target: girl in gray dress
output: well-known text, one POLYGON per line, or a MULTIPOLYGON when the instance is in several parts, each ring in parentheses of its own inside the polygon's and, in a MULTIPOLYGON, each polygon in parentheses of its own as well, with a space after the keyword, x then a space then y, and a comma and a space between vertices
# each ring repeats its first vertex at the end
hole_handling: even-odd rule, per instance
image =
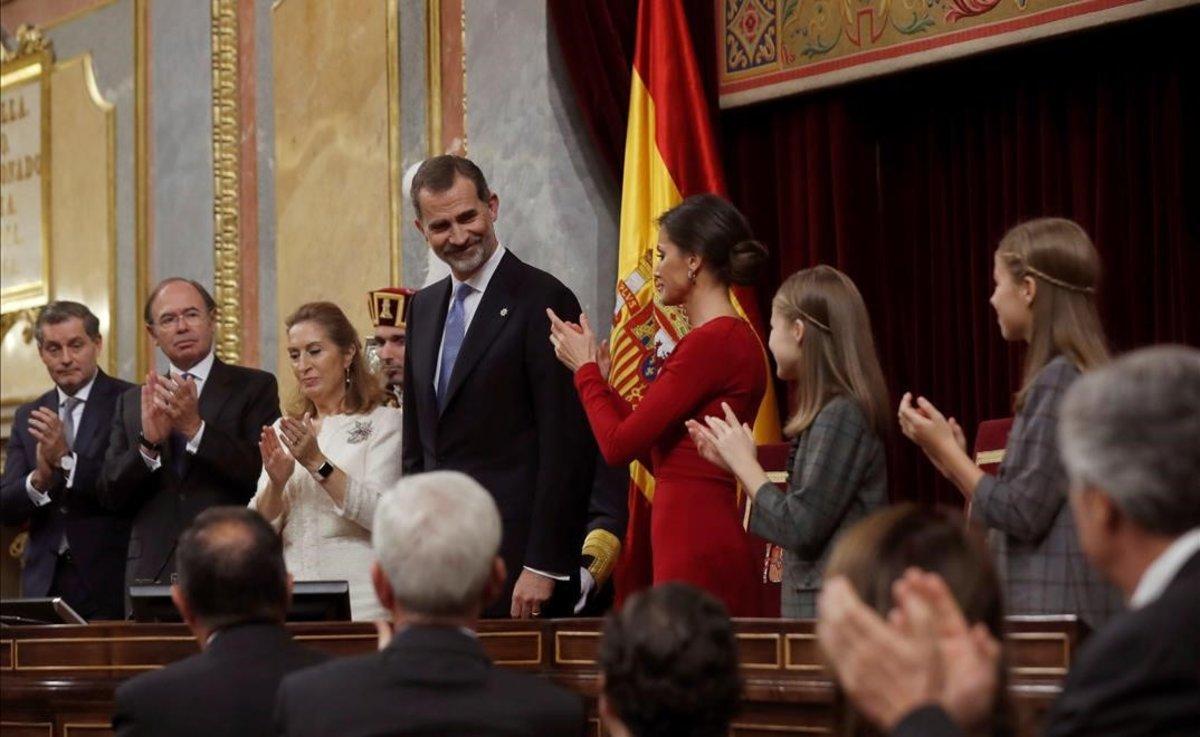
POLYGON ((868 314, 861 295, 849 277, 830 266, 818 266, 795 273, 782 284, 773 300, 769 344, 778 377, 794 383, 798 406, 783 430, 792 440, 787 491, 780 491, 768 478, 758 461, 752 431, 725 407, 725 418, 706 417, 707 426, 689 420, 688 431, 706 459, 733 472, 750 498, 749 530, 784 549, 781 614, 788 618, 814 618, 825 563, 833 543, 843 531, 887 502, 885 453, 882 437, 888 424, 890 404, 874 344, 868 314))
POLYGON ((1074 221, 1058 218, 1040 218, 1016 226, 1005 235, 995 252, 993 275, 995 286, 991 299, 1004 340, 1027 343, 1023 384, 1015 399, 1016 416, 997 476, 986 474, 967 456, 965 435, 953 417, 947 419, 929 400, 906 393, 898 410, 901 428, 922 450, 943 475, 960 490, 968 502, 970 518, 995 531, 990 537, 1005 584, 1007 607, 1011 614, 1076 614, 1094 629, 1121 607, 1119 594, 1089 566, 1081 550, 1068 503, 1068 480, 1057 449, 1058 406, 1069 385, 1084 372, 1110 360, 1095 300, 1100 272, 1099 255, 1085 231, 1074 221))

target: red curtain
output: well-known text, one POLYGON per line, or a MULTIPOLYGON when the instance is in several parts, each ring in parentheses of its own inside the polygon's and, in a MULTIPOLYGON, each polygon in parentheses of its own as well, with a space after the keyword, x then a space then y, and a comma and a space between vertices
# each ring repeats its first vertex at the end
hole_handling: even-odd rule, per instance
MULTIPOLYGON (((719 122, 730 195, 772 250, 774 268, 762 293, 766 310, 772 290, 791 272, 821 262, 844 269, 859 285, 872 315, 883 367, 896 401, 906 389, 922 393, 972 431, 979 420, 1011 415, 1011 394, 1021 380, 1020 349, 1002 342, 990 307, 992 251, 1007 227, 1027 218, 1056 214, 1078 220, 1095 239, 1106 267, 1100 306, 1113 348, 1119 351, 1154 342, 1200 343, 1200 178, 1200 102, 1188 31, 1200 24, 1200 9, 1190 8, 859 83, 723 112, 719 122)), ((893 498, 960 503, 960 497, 897 431, 889 449, 893 498)), ((588 120, 624 120, 624 107, 592 108, 596 96, 580 93, 581 110, 588 120)), ((712 38, 712 15, 698 20, 697 38, 712 38)), ((562 43, 567 66, 587 64, 562 43)))

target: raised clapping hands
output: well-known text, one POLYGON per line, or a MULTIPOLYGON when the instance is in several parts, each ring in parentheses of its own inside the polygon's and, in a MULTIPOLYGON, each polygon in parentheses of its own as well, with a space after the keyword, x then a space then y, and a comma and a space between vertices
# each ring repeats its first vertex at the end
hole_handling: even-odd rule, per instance
POLYGON ((994 707, 1001 663, 1001 647, 982 623, 970 627, 941 577, 911 568, 891 587, 895 606, 885 619, 863 603, 847 580, 839 576, 826 582, 819 599, 818 641, 841 686, 856 708, 885 732, 891 731, 904 716, 922 705, 938 704, 966 731, 985 720, 994 707))
POLYGON ((278 488, 282 488, 291 476, 295 467, 295 460, 283 446, 274 428, 270 426, 264 426, 261 431, 259 445, 264 467, 271 482, 278 488))
POLYGON ((899 422, 904 435, 921 447, 927 455, 934 454, 941 456, 947 451, 956 448, 965 454, 966 448, 966 439, 961 427, 953 417, 948 419, 931 403, 923 397, 917 397, 915 407, 911 392, 904 393, 898 412, 899 422))
POLYGON ((39 407, 30 414, 28 422, 29 432, 37 442, 35 454, 36 467, 34 471, 33 483, 36 488, 47 489, 51 483, 54 470, 63 456, 67 455, 70 451, 66 441, 62 422, 57 413, 45 407, 39 407))
POLYGON ((546 309, 551 328, 549 338, 550 342, 554 348, 556 357, 573 373, 585 364, 598 361, 598 351, 597 342, 585 313, 580 315, 580 324, 564 321, 551 309, 546 309))
POLYGON ((703 425, 695 420, 688 420, 685 424, 702 457, 726 471, 732 471, 749 463, 757 463, 757 453, 752 431, 748 424, 740 422, 728 404, 722 401, 723 418, 706 416, 703 425))
POLYGON ((324 459, 316 438, 317 432, 315 422, 310 413, 306 413, 303 417, 299 419, 285 416, 280 419, 280 436, 283 445, 294 459, 311 471, 320 465, 324 459))
POLYGON ((192 378, 179 380, 151 373, 146 384, 151 387, 151 393, 154 406, 160 415, 169 423, 170 429, 174 429, 190 440, 200 429, 202 423, 198 407, 198 386, 192 378))

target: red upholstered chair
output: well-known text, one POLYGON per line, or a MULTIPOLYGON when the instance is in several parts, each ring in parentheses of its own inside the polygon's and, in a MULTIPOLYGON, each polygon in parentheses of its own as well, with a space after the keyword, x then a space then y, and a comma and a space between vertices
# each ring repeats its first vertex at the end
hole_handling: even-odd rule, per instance
POLYGON ((980 423, 977 430, 974 448, 974 458, 976 465, 989 474, 995 475, 1004 456, 1009 434, 1013 423, 1013 417, 987 420, 980 423))

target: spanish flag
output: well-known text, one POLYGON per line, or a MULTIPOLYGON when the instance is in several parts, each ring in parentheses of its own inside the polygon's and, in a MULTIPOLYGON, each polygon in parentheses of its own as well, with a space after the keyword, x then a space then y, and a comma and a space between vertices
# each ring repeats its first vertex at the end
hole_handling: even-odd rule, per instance
MULTIPOLYGON (((622 188, 617 296, 610 339, 612 362, 609 381, 625 399, 636 405, 689 325, 682 311, 657 303, 653 277, 657 240, 656 218, 688 196, 708 192, 725 194, 721 164, 682 0, 641 0, 639 7, 622 188)), ((654 477, 639 463, 632 464, 628 526, 616 571, 617 601, 651 584, 650 509, 654 493, 654 477)), ((767 391, 753 427, 759 444, 779 441, 779 423, 765 349, 763 370, 768 373, 767 391)), ((734 305, 764 338, 753 290, 740 287, 733 290, 734 305)), ((609 539, 607 559, 614 560, 609 539)), ((594 547, 602 541, 589 538, 594 547)))

